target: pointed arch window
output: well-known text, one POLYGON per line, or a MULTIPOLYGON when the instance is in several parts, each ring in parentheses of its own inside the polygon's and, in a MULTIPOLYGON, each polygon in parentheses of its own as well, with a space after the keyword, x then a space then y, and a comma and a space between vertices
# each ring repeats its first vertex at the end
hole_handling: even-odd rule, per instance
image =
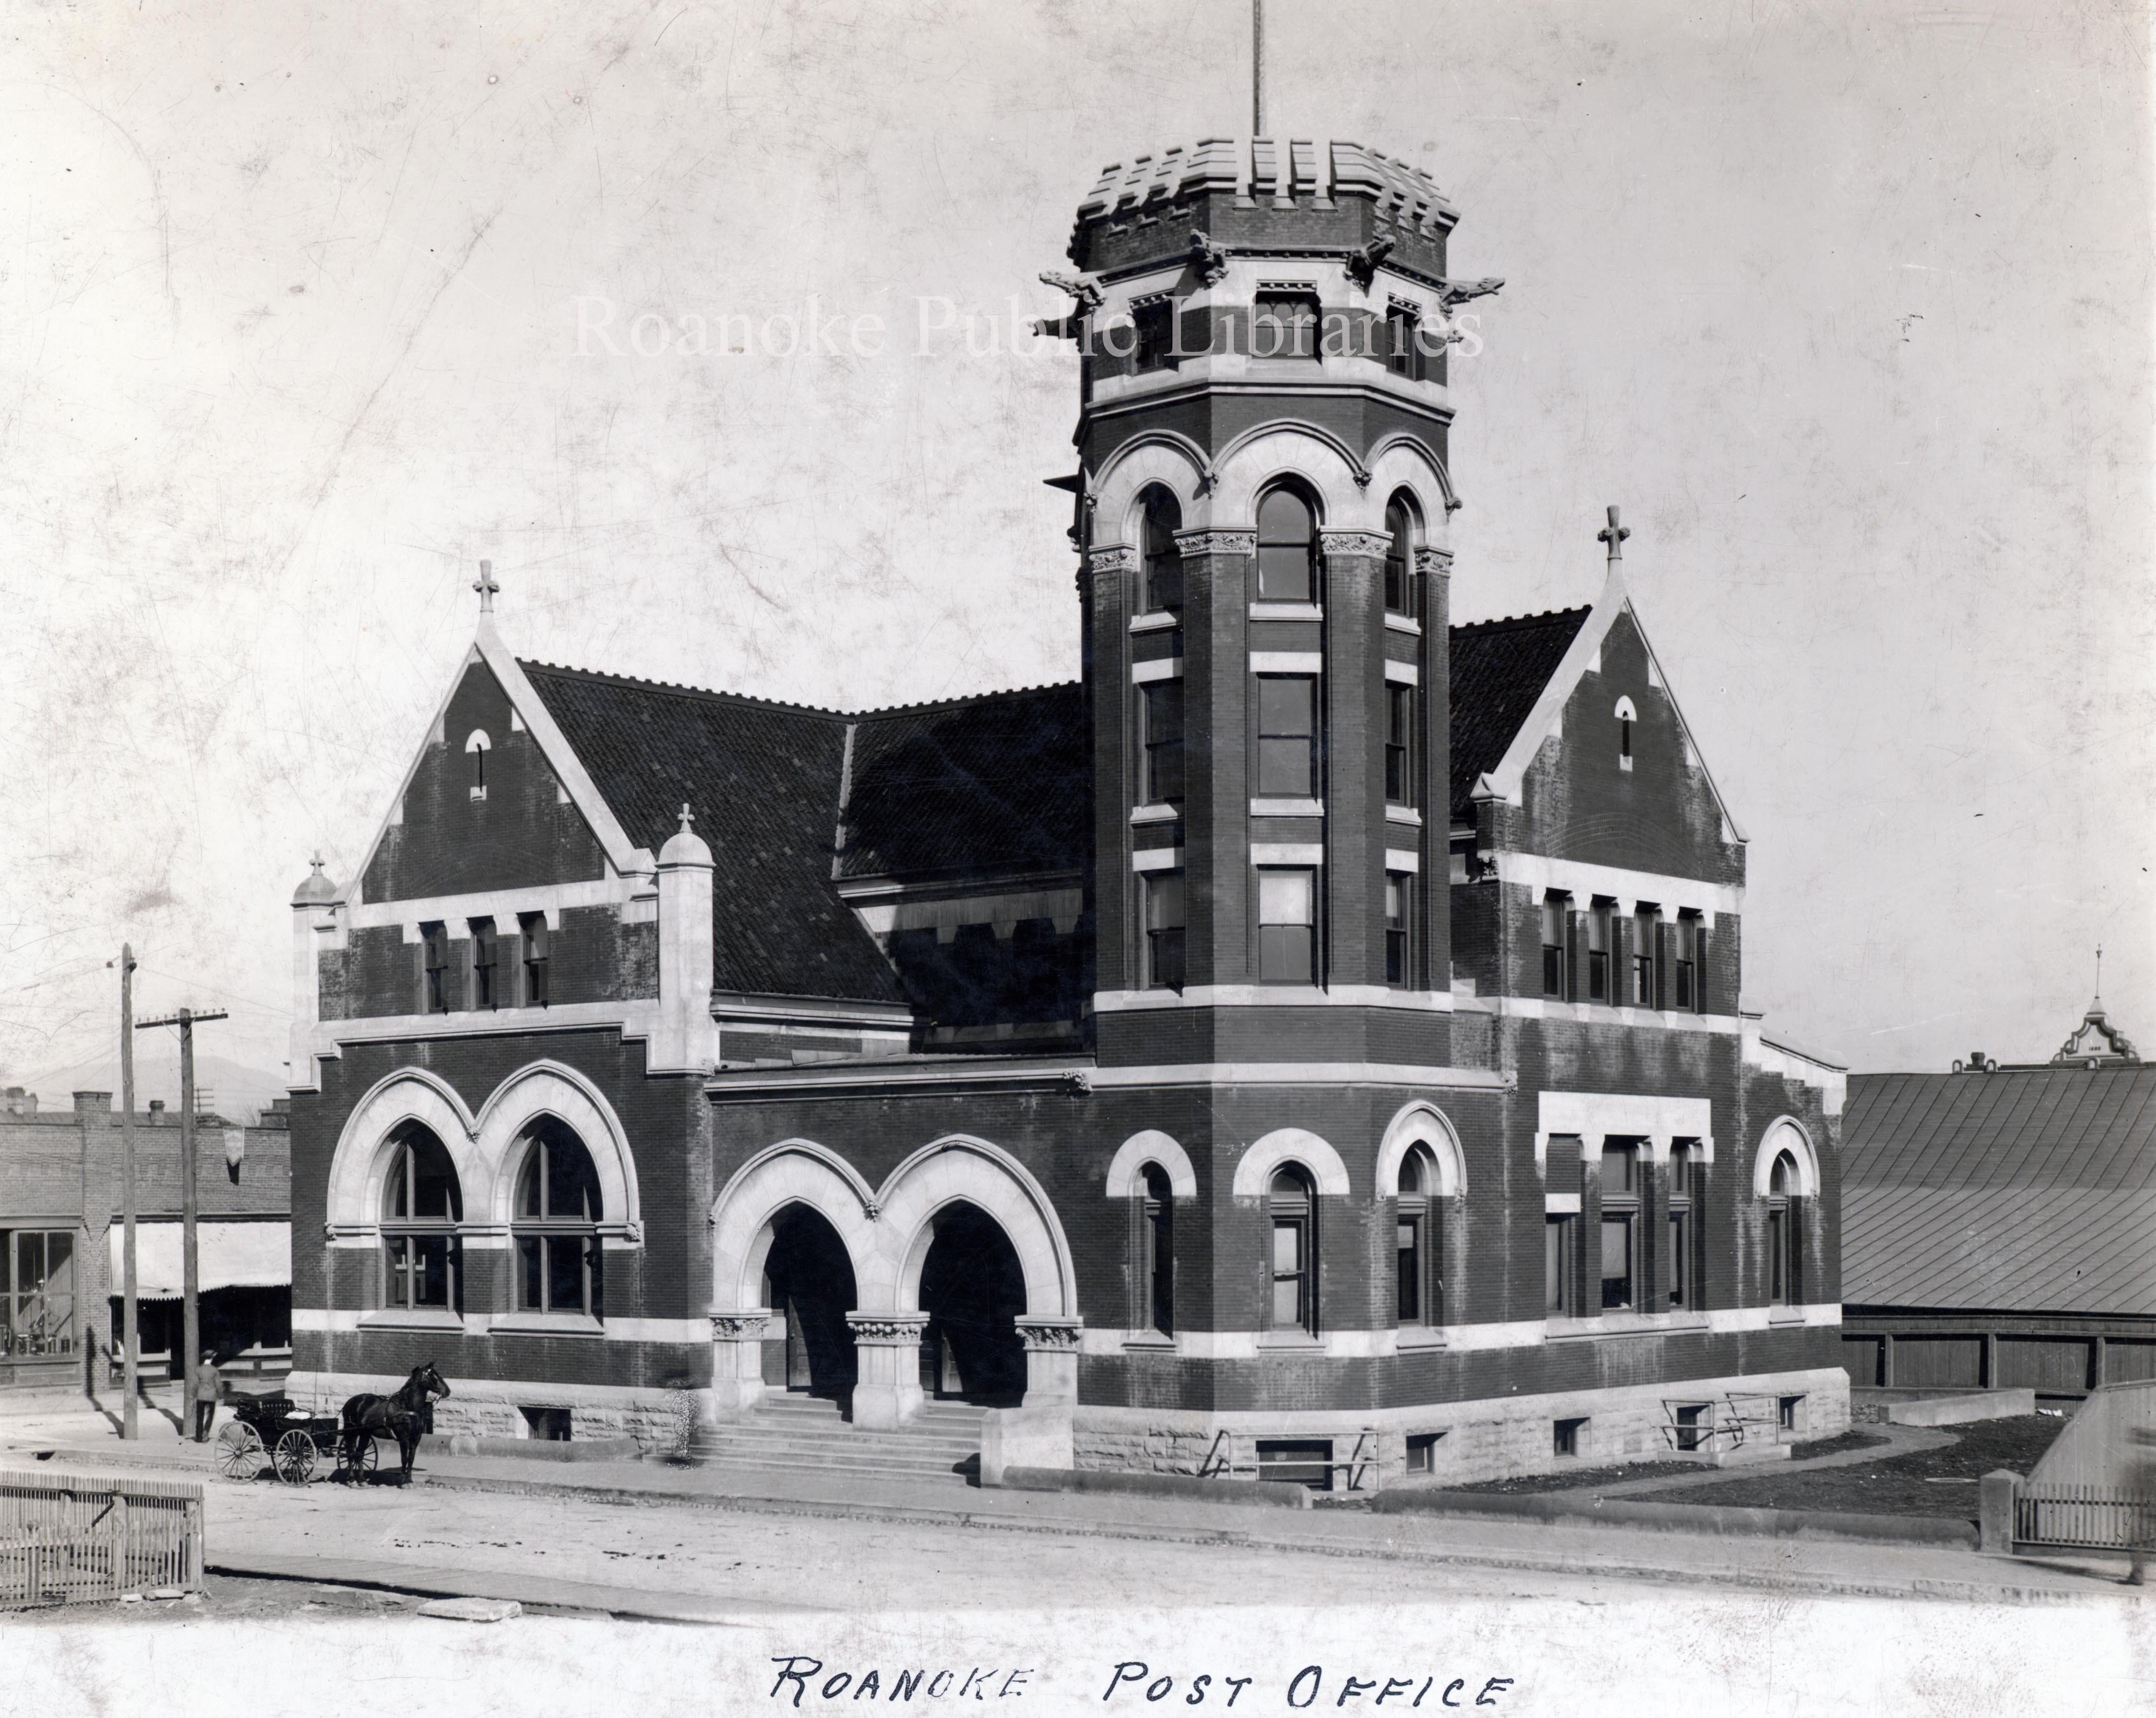
POLYGON ((1403 492, 1395 495, 1387 509, 1385 527, 1388 542, 1384 571, 1384 604, 1387 613, 1409 619, 1416 617, 1414 557, 1419 521, 1412 500, 1403 492))
POLYGON ((1140 1263, 1147 1315, 1151 1329, 1165 1336, 1174 1333, 1173 1206, 1170 1180, 1159 1165, 1148 1162, 1142 1169, 1142 1195, 1139 1210, 1142 1244, 1140 1263))
POLYGON ((484 730, 475 730, 468 737, 464 749, 472 760, 472 772, 470 797, 473 801, 483 801, 487 797, 485 760, 492 742, 484 730))
POLYGON ((1276 1331, 1299 1331, 1313 1336, 1317 1331, 1315 1189, 1306 1172, 1299 1165, 1287 1164, 1275 1172, 1268 1191, 1271 1235, 1270 1328, 1276 1331))
POLYGON ((382 1218, 384 1273, 382 1303, 387 1308, 462 1311, 463 1267, 458 1228, 462 1220, 461 1190, 454 1165, 445 1147, 432 1131, 416 1122, 407 1124, 395 1136, 384 1184, 382 1218))
POLYGON ((1316 516, 1309 502, 1294 489, 1282 485, 1268 491, 1260 500, 1258 514, 1258 600, 1308 603, 1316 601, 1318 539, 1316 516))
POLYGON ((1444 1228, 1438 1172, 1435 1158, 1424 1146, 1416 1146, 1407 1151, 1400 1167, 1396 1208, 1397 1322, 1403 1326, 1434 1326, 1445 1323, 1443 1264, 1444 1228))
POLYGON ((1620 699, 1614 713, 1619 727, 1619 765, 1620 771, 1630 772, 1633 767, 1633 749, 1634 731, 1637 718, 1635 708, 1629 697, 1620 699))
POLYGON ((1175 534, 1183 525, 1180 505, 1174 495, 1163 485, 1148 485, 1141 498, 1143 610, 1147 613, 1179 613, 1183 605, 1182 557, 1175 534))
POLYGON ((528 1149, 520 1171, 511 1228, 516 1255, 518 1305, 523 1310, 603 1316, 603 1258, 597 1227, 603 1214, 600 1187, 589 1151, 572 1129, 551 1117, 543 1119, 530 1131, 528 1149))
POLYGON ((1777 1154, 1769 1173, 1766 1213, 1766 1255, 1768 1301, 1771 1306, 1794 1305, 1801 1303, 1800 1210, 1801 1180, 1794 1156, 1785 1149, 1777 1154))

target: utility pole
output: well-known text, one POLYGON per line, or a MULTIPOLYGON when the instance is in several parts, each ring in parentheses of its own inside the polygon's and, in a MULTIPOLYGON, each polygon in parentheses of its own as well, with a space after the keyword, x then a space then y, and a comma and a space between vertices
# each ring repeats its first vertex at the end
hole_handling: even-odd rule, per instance
POLYGON ((181 1093, 181 1167, 182 1224, 182 1439, 190 1438, 192 1422, 192 1378, 198 1357, 199 1327, 198 1235, 198 1200, 194 1132, 195 1088, 193 1056, 193 1028, 197 1023, 228 1018, 223 1011, 196 1012, 183 1006, 173 1015, 140 1023, 143 1028, 177 1024, 180 1029, 181 1093))
POLYGON ((1253 137, 1265 136, 1264 99, 1264 0, 1252 0, 1253 137))
POLYGON ((136 1261, 136 1154, 131 1008, 131 975, 136 965, 130 944, 123 944, 121 977, 123 1162, 123 1439, 132 1441, 138 1438, 136 1397, 138 1384, 138 1305, 136 1261))

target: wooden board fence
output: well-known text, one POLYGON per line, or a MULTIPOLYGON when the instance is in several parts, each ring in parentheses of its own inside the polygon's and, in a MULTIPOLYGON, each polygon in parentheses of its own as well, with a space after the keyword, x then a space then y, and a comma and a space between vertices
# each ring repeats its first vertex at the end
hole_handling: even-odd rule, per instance
POLYGON ((197 1485, 149 1479, 0 1469, 0 1609, 107 1601, 160 1589, 198 1590, 203 1583, 203 1490, 197 1485))

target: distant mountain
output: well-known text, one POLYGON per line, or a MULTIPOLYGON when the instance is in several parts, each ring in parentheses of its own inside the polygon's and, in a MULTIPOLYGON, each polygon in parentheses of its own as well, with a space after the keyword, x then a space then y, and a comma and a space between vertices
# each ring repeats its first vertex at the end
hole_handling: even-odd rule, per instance
MULTIPOLYGON (((287 1084, 283 1074, 247 1065, 198 1050, 195 1059, 198 1091, 207 1095, 204 1105, 227 1120, 252 1123, 274 1099, 286 1095, 287 1084)), ((12 1074, 2 1084, 21 1084, 38 1095, 42 1110, 69 1109, 75 1090, 99 1090, 110 1092, 116 1110, 121 1103, 121 1075, 116 1052, 109 1058, 86 1061, 19 1081, 12 1074)), ((175 1110, 179 1107, 180 1084, 177 1033, 142 1033, 135 1059, 136 1103, 140 1112, 155 1098, 175 1110)))

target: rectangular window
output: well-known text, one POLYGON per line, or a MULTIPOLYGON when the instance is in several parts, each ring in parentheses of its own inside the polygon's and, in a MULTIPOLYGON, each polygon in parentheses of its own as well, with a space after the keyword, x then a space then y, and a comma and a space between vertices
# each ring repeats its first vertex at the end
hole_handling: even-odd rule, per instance
POLYGON ((1147 987, 1180 989, 1184 982, 1184 874, 1178 869, 1143 874, 1147 987))
POLYGON ((1404 873, 1387 873, 1385 880, 1385 946, 1387 984, 1404 988, 1412 983, 1410 916, 1412 900, 1412 874, 1404 873))
POLYGON ((1256 297, 1253 323, 1251 354, 1257 357, 1317 359, 1319 304, 1314 295, 1302 292, 1260 291, 1256 297))
POLYGON ((1612 903, 1598 897, 1593 900, 1586 917, 1588 1000, 1605 1003, 1614 1000, 1611 982, 1612 956, 1612 903))
POLYGON ((1409 1433, 1406 1439, 1406 1471, 1411 1474, 1429 1474, 1435 1471, 1436 1450, 1444 1434, 1440 1433, 1409 1433))
POLYGON ((1700 987, 1698 982, 1698 953, 1701 939, 1699 915, 1693 911, 1681 911, 1675 929, 1675 943, 1673 983, 1675 1008, 1696 1013, 1701 1010, 1700 987))
POLYGON ((1258 733, 1257 796, 1263 797, 1310 799, 1317 797, 1317 680, 1310 676, 1258 676, 1257 680, 1258 733))
POLYGON ((1135 368, 1140 372, 1175 367, 1175 310, 1173 300, 1163 298, 1134 305, 1132 313, 1135 332, 1135 368))
POLYGON ((1426 1316, 1423 1291, 1424 1251, 1423 1239, 1426 1215, 1423 1210, 1402 1210, 1397 1220, 1396 1233, 1397 1322, 1403 1326, 1421 1324, 1426 1316))
POLYGON ((1568 1214, 1554 1214, 1546 1217, 1545 1296, 1546 1313, 1551 1316, 1568 1316, 1573 1312, 1575 1298, 1572 1292, 1573 1265, 1573 1226, 1577 1219, 1568 1214))
POLYGON ((451 985, 448 976, 449 968, 449 940, 445 924, 436 923, 422 925, 423 1012, 447 1013, 451 1008, 451 985))
POLYGON ((1696 1295, 1692 1257, 1695 1244, 1693 1208, 1693 1146, 1681 1141, 1672 1145, 1670 1160, 1667 1227, 1668 1237, 1668 1306, 1672 1310, 1681 1310, 1693 1304, 1696 1295))
POLYGON ((1562 892, 1549 891, 1541 905, 1543 995, 1563 999, 1568 993, 1567 954, 1567 931, 1570 896, 1562 892))
POLYGON ((1308 1329, 1307 1218, 1303 1215, 1276 1215, 1273 1221, 1271 1328, 1277 1330, 1308 1329))
POLYGON ((1184 686, 1180 679, 1150 683, 1143 686, 1142 715, 1144 760, 1142 789, 1145 803, 1158 803, 1181 801, 1185 792, 1184 686))
POLYGON ((521 1310, 593 1314, 592 1253, 598 1246, 597 1238, 586 1234, 522 1235, 517 1239, 519 1305, 521 1310))
POLYGON ((1386 728, 1384 755, 1386 800, 1389 805, 1410 806, 1414 804, 1413 765, 1417 690, 1412 687, 1389 684, 1386 690, 1386 728))
POLYGON ((1604 1310, 1631 1309, 1637 1305, 1635 1234, 1640 1213, 1637 1146, 1630 1143, 1605 1144, 1600 1156, 1600 1192, 1602 1212, 1600 1223, 1600 1306, 1604 1310))
POLYGON ((476 1009, 493 1009, 500 1004, 496 987, 499 952, 494 922, 490 917, 470 921, 472 956, 472 1006, 476 1009))
POLYGON ((396 1308, 457 1310, 460 1248, 453 1235, 388 1235, 384 1240, 388 1281, 385 1304, 396 1308))
POLYGON ((75 1351, 76 1279, 72 1230, 25 1231, 0 1231, 0 1356, 36 1358, 69 1355, 75 1351))
POLYGON ((1642 905, 1635 913, 1630 1001, 1634 1006, 1650 1009, 1656 1008, 1656 960, 1661 917, 1656 908, 1642 905))
POLYGON ((1553 1423, 1553 1454, 1562 1458, 1576 1458, 1584 1454, 1589 1422, 1585 1418, 1558 1419, 1553 1423))
POLYGON ((1424 357, 1418 339, 1419 319, 1414 307, 1395 303, 1389 305, 1385 318, 1384 351, 1388 368, 1394 374, 1413 380, 1423 380, 1425 375, 1424 357))
POLYGON ((523 985, 522 1001, 526 1007, 547 1007, 549 999, 547 979, 550 936, 544 912, 521 914, 518 920, 522 952, 523 985))
POLYGON ((1306 869, 1266 869, 1259 871, 1260 978, 1264 982, 1307 985, 1316 983, 1315 872, 1306 869))

